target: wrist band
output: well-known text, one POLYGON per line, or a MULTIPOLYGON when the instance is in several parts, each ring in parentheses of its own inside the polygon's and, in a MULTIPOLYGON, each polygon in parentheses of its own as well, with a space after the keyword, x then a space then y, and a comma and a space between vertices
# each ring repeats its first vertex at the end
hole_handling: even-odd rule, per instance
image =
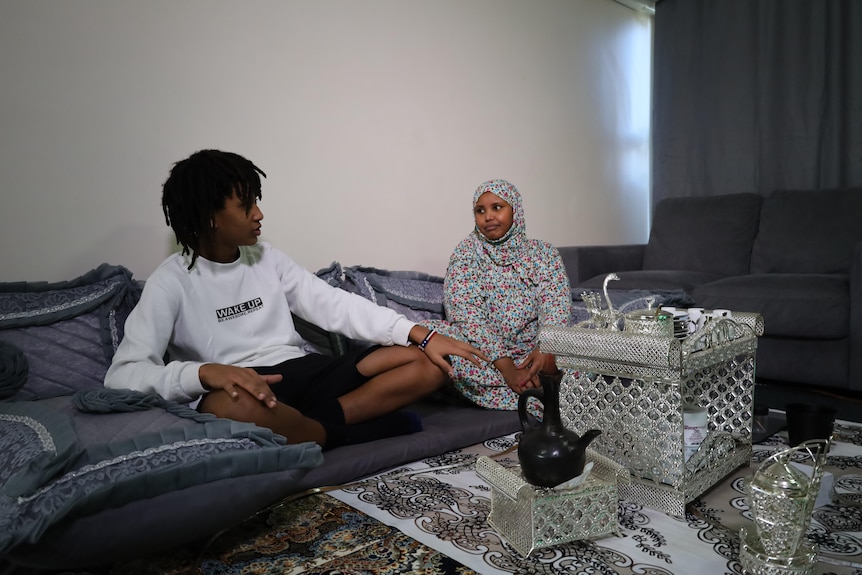
POLYGON ((435 334, 436 334, 436 330, 430 330, 421 343, 418 344, 418 348, 422 351, 424 352, 427 345, 435 334))

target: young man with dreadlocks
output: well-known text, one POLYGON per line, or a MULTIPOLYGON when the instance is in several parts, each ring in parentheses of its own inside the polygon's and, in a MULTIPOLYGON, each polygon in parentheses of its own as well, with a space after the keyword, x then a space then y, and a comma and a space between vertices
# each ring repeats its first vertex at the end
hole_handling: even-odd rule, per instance
POLYGON ((395 411, 441 387, 451 371, 447 356, 458 355, 478 364, 488 359, 470 345, 431 331, 387 308, 331 286, 267 243, 258 241, 263 215, 257 203, 261 196, 261 169, 240 155, 214 150, 202 150, 174 165, 163 187, 162 204, 167 223, 174 231, 183 251, 167 258, 147 280, 140 301, 125 323, 125 334, 106 376, 105 386, 160 394, 163 398, 195 404, 199 411, 267 427, 294 443, 312 440, 327 448, 416 431, 422 426, 413 414, 395 411), (339 358, 307 353, 291 319, 291 312, 325 329, 380 344, 364 352, 339 358))

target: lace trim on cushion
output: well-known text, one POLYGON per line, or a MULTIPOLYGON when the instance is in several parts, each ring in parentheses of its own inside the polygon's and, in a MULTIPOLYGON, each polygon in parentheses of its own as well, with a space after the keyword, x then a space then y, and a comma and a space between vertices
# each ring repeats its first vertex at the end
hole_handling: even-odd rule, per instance
POLYGON ((115 291, 116 287, 124 282, 124 280, 115 279, 97 291, 91 291, 91 286, 84 286, 67 290, 62 294, 56 294, 53 299, 62 300, 50 305, 41 305, 32 309, 34 303, 43 302, 44 295, 37 292, 33 293, 23 294, 16 298, 18 307, 12 311, 0 314, 0 321, 8 321, 25 318, 32 318, 81 307, 85 308, 94 302, 100 301, 107 295, 115 291), (75 294, 74 291, 82 291, 84 294, 75 294), (37 298, 32 296, 41 296, 37 298))
POLYGON ((56 455, 57 449, 52 436, 48 430, 42 423, 35 419, 27 416, 0 413, 0 421, 4 421, 21 424, 25 425, 33 431, 36 437, 41 444, 41 451, 46 451, 56 455))
POLYGON ((103 484, 106 479, 114 482, 169 465, 185 464, 231 450, 253 450, 261 447, 248 438, 218 438, 216 439, 195 439, 146 449, 142 451, 125 454, 112 459, 100 461, 64 475, 56 481, 40 489, 31 496, 18 497, 18 504, 27 503, 54 491, 60 491, 60 497, 68 496, 76 489, 66 489, 67 484, 76 483, 77 489, 82 490, 87 482, 103 484), (111 477, 104 477, 110 473, 111 477))
POLYGON ((76 470, 41 488, 32 495, 12 497, 0 493, 0 554, 23 542, 35 543, 51 525, 74 513, 88 514, 103 508, 118 498, 115 503, 121 504, 133 494, 135 500, 155 496, 161 493, 218 478, 216 466, 228 476, 236 475, 237 454, 262 450, 253 440, 245 438, 221 438, 184 441, 124 455, 76 470))

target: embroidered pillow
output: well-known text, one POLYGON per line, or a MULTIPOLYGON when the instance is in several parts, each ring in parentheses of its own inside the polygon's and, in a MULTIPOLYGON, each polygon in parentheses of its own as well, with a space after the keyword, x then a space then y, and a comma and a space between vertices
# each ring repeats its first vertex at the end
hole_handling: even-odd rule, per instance
POLYGON ((62 471, 73 460, 80 455, 81 451, 77 444, 75 433, 69 420, 66 416, 32 402, 0 402, 0 482, 0 501, 30 494, 45 482, 62 471))
POLYGON ((71 281, 54 283, 40 282, 0 283, 0 341, 13 344, 22 351, 29 365, 29 371, 25 384, 9 399, 26 400, 70 394, 78 390, 102 387, 104 376, 122 336, 125 320, 138 300, 141 289, 126 268, 105 264, 71 281))
POLYGON ((0 340, 0 399, 14 395, 26 382, 29 370, 29 365, 26 356, 19 348, 7 342, 0 340))
POLYGON ((330 285, 334 287, 341 287, 343 280, 343 271, 339 262, 334 261, 327 267, 319 270, 314 274, 325 281, 330 285))
POLYGON ((344 268, 344 282, 343 289, 360 295, 382 306, 389 307, 401 313, 413 321, 417 322, 428 319, 443 319, 443 278, 419 272, 409 271, 390 271, 371 267, 353 266, 344 268))

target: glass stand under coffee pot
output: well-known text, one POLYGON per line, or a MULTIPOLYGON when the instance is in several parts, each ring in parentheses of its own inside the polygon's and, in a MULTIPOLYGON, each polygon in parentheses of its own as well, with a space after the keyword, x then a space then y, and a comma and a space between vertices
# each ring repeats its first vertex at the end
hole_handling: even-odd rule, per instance
POLYGON ((823 474, 823 467, 830 445, 830 440, 813 440, 802 443, 796 447, 773 454, 762 463, 747 485, 747 498, 754 521, 753 527, 743 527, 740 532, 740 562, 749 575, 807 575, 813 573, 817 555, 815 549, 804 540, 809 525, 823 474))

